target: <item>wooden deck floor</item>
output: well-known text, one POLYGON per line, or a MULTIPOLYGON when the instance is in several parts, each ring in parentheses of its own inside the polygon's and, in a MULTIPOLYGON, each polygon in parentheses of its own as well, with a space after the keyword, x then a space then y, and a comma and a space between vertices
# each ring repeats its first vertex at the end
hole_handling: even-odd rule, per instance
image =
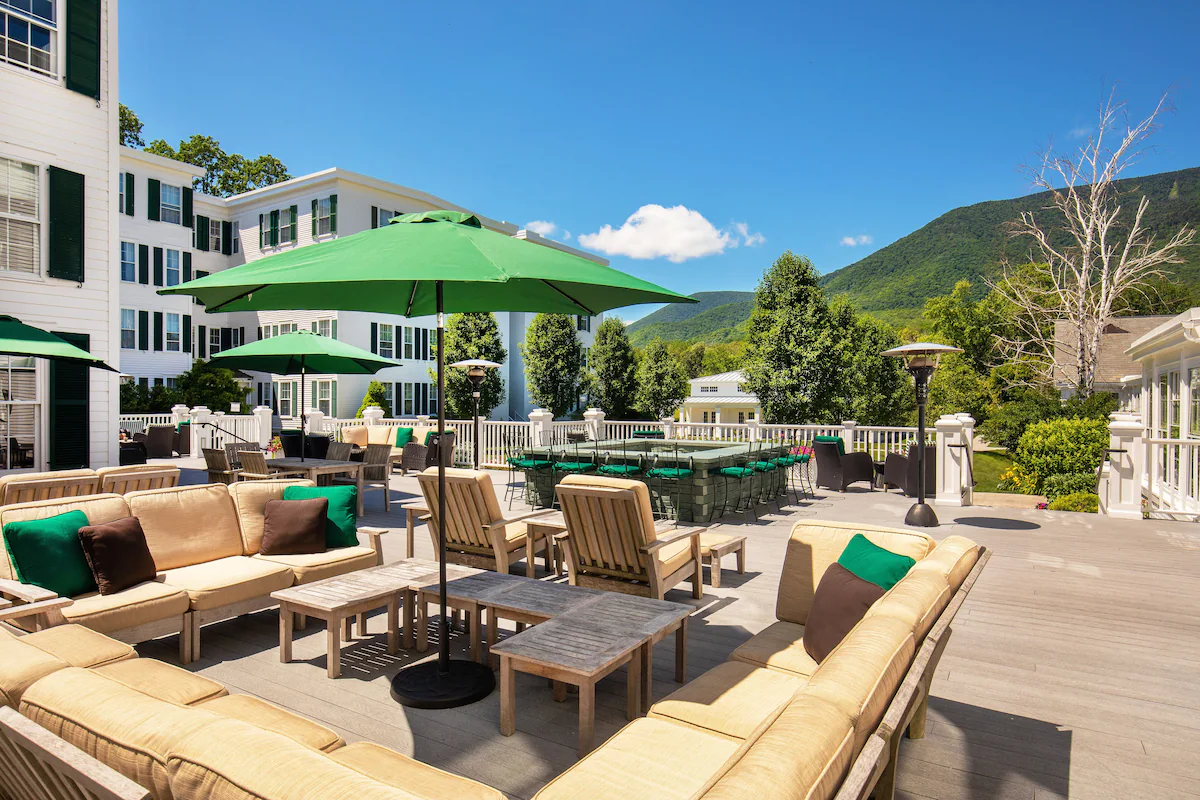
MULTIPOLYGON (((937 538, 958 532, 993 548, 993 557, 958 618, 935 682, 926 739, 903 742, 899 784, 901 797, 952 800, 963 798, 1155 798, 1200 797, 1200 527, 1185 523, 1116 521, 1093 515, 1007 509, 945 508, 937 538)), ((515 798, 527 798, 575 761, 576 705, 554 703, 543 681, 518 675, 517 735, 500 737, 498 695, 457 711, 424 711, 401 708, 389 698, 388 679, 417 654, 386 654, 381 616, 372 618, 371 637, 354 642, 344 651, 342 679, 325 678, 324 633, 318 621, 297 637, 294 664, 278 663, 276 612, 272 611, 204 628, 201 659, 193 668, 239 692, 250 693, 325 723, 350 741, 371 740, 498 788, 515 798)), ((818 499, 767 516, 756 524, 731 525, 749 536, 747 576, 725 571, 722 587, 693 602, 688 591, 672 591, 670 599, 695 604, 688 656, 692 678, 725 660, 734 648, 773 621, 775 596, 786 539, 794 520, 810 518, 897 524, 910 501, 865 491, 842 495, 823 492, 818 499)), ((600 743, 624 725, 624 674, 620 670, 598 685, 596 736, 600 743)), ((368 494, 368 524, 398 529, 384 539, 387 560, 403 557, 403 514, 383 515, 380 494, 368 494)), ((658 699, 674 689, 672 643, 668 639, 655 655, 654 692, 658 699)), ((176 642, 167 640, 141 646, 142 654, 175 661, 176 642)), ((415 479, 393 479, 393 499, 406 499, 416 491, 415 479)), ((417 556, 431 557, 430 537, 417 529, 417 556)))

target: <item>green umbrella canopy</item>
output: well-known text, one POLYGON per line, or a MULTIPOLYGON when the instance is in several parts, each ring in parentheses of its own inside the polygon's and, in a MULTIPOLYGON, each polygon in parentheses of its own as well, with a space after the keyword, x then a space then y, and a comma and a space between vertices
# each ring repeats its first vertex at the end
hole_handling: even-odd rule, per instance
POLYGON ((118 371, 105 363, 99 358, 71 344, 54 334, 38 328, 24 324, 13 317, 0 314, 0 355, 20 356, 44 358, 60 362, 76 363, 114 372, 118 371))
POLYGON ((613 308, 643 303, 696 302, 689 298, 582 257, 483 228, 476 216, 459 212, 433 211, 396 217, 386 226, 311 246, 297 248, 163 290, 159 294, 190 294, 204 303, 207 311, 302 310, 348 310, 418 316, 436 314, 435 282, 444 282, 444 312, 521 311, 594 315, 613 308))
POLYGON ((296 331, 243 345, 212 356, 212 362, 227 368, 259 371, 282 375, 297 374, 303 372, 325 374, 373 374, 384 368, 401 366, 401 362, 376 355, 349 344, 309 331, 296 331))

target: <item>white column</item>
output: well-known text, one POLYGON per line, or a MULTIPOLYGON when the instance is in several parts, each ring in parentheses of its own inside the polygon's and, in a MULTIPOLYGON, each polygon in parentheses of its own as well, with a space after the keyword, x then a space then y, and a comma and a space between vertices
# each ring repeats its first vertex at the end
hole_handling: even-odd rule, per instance
POLYGON ((309 409, 305 411, 306 421, 306 434, 322 434, 325 430, 324 422, 325 414, 321 411, 317 409, 309 409))
POLYGON ((366 407, 363 411, 363 415, 364 423, 369 426, 379 425, 384 416, 384 411, 381 407, 374 405, 366 407))
POLYGON ((187 405, 177 404, 170 409, 173 416, 173 421, 177 426, 182 422, 190 419, 190 410, 187 405))
POLYGON ((675 438, 675 434, 674 430, 675 422, 673 416, 665 416, 659 420, 663 424, 664 438, 669 440, 675 438))
POLYGON ((752 418, 747 421, 748 431, 748 441, 752 442, 756 442, 760 440, 761 434, 759 428, 759 420, 756 418, 752 418))
POLYGON ((841 423, 843 431, 842 436, 844 443, 846 453, 855 452, 855 444, 857 421, 849 420, 841 423))
POLYGON ((191 449, 193 456, 200 455, 202 448, 206 446, 204 442, 206 438, 211 442, 211 430, 205 428, 204 424, 212 421, 212 412, 205 406, 201 405, 191 409, 192 424, 189 426, 192 440, 191 449))
POLYGON ((605 412, 597 408, 589 408, 584 412, 583 416, 588 428, 589 437, 594 441, 602 441, 605 437, 605 412))
POLYGON ((251 413, 256 418, 258 444, 265 449, 270 444, 271 436, 272 409, 268 406, 264 406, 260 405, 253 408, 251 413))
POLYGON ((966 446, 959 451, 965 459, 963 477, 962 505, 967 506, 973 505, 974 477, 974 435, 975 420, 969 413, 961 412, 956 415, 963 423, 961 439, 966 446))
POLYGON ((430 415, 417 415, 417 426, 429 426, 431 418, 430 415))
POLYGON ((1146 436, 1145 428, 1139 415, 1123 412, 1115 412, 1110 415, 1110 437, 1109 448, 1120 452, 1111 453, 1100 501, 1101 511, 1115 517, 1134 519, 1142 519, 1142 479, 1145 469, 1145 449, 1143 440, 1146 436))
POLYGON ((536 408, 529 414, 531 441, 535 447, 547 446, 551 444, 552 425, 554 416, 552 412, 546 409, 536 408))
POLYGON ((936 465, 935 485, 933 495, 939 505, 952 506, 960 506, 964 504, 962 495, 966 469, 963 448, 956 446, 962 444, 963 422, 955 413, 941 416, 935 423, 936 435, 935 457, 936 465))

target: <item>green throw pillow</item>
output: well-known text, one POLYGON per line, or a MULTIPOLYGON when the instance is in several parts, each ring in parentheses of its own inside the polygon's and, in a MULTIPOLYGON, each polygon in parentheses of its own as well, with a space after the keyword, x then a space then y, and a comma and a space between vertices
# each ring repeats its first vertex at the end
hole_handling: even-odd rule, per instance
POLYGON ((333 549, 358 545, 356 516, 357 486, 304 487, 300 486, 289 486, 284 489, 283 500, 300 500, 318 498, 326 498, 328 502, 326 530, 326 548, 333 549))
POLYGON ((413 434, 413 428, 409 427, 397 427, 396 432, 395 447, 402 448, 412 440, 413 434))
POLYGON ((841 554, 837 563, 860 578, 888 590, 901 580, 916 562, 913 558, 897 554, 876 545, 861 534, 855 534, 841 554))
POLYGON ((86 557, 77 532, 90 524, 84 512, 76 510, 43 519, 11 522, 3 527, 4 543, 19 581, 54 592, 62 597, 71 597, 97 591, 97 584, 86 557))
POLYGON ((429 447, 433 438, 437 435, 437 431, 435 429, 434 431, 430 431, 426 433, 424 444, 427 447, 429 447))
POLYGON ((814 437, 814 443, 832 443, 837 444, 839 455, 845 455, 845 443, 841 437, 819 435, 814 437))

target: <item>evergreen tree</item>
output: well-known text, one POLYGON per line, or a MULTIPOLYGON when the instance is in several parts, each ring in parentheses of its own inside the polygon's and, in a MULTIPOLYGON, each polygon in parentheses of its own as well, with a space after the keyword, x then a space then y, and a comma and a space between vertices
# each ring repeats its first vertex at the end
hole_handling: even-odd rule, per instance
POLYGON ((576 335, 576 326, 572 316, 553 314, 537 314, 529 327, 521 351, 525 361, 527 383, 530 395, 536 404, 549 410, 557 417, 564 415, 577 405, 583 384, 583 358, 582 347, 576 335))
POLYGON ((245 404, 249 390, 238 382, 233 373, 228 369, 197 359, 190 370, 178 375, 176 388, 182 403, 192 407, 203 405, 213 411, 222 411, 229 412, 232 403, 245 404))
POLYGON ((911 381, 899 359, 882 355, 883 351, 899 345, 901 340, 890 326, 868 314, 858 312, 846 297, 840 296, 829 305, 833 331, 839 342, 843 394, 837 416, 846 420, 854 420, 863 425, 902 425, 916 405, 911 381))
POLYGON ((757 395, 763 408, 765 421, 772 423, 830 423, 838 420, 845 385, 837 337, 833 329, 830 311, 813 266, 809 260, 788 251, 781 255, 766 272, 757 289, 743 362, 746 389, 757 395))
MULTIPOLYGON (((482 359, 501 364, 506 362, 508 354, 502 342, 499 326, 494 315, 489 312, 451 314, 447 321, 445 336, 447 365, 469 359, 482 359)), ((448 368, 445 377, 445 400, 447 417, 457 419, 471 419, 473 411, 472 387, 465 370, 448 368)), ((499 369, 489 369, 480 388, 479 414, 486 419, 505 399, 504 382, 499 369)), ((436 371, 430 369, 430 377, 436 380, 436 371)))
POLYGON ((670 354, 666 346, 661 339, 655 338, 644 351, 637 373, 638 380, 637 409, 654 419, 660 419, 673 414, 688 394, 689 385, 678 362, 670 354))
POLYGON ((604 320, 597 329, 594 344, 590 351, 590 364, 592 372, 591 395, 598 406, 612 419, 625 419, 633 407, 638 387, 636 355, 627 337, 624 323, 619 318, 609 317, 604 320))
POLYGON ((365 395, 356 414, 356 418, 363 418, 365 409, 372 405, 380 407, 384 412, 384 417, 390 417, 392 409, 389 406, 386 395, 386 389, 383 383, 379 381, 372 380, 369 384, 365 395))

